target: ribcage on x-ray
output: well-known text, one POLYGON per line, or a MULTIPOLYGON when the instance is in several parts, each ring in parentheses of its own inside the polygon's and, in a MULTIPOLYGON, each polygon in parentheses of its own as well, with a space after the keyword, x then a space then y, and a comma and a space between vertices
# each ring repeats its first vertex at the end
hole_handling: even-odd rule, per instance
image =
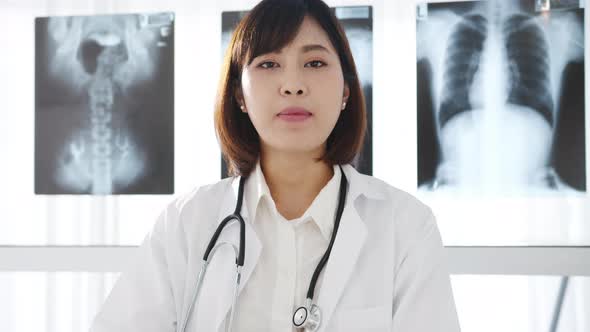
POLYGON ((450 37, 444 66, 443 88, 439 113, 439 124, 442 128, 446 122, 455 115, 473 108, 470 102, 469 95, 470 89, 473 83, 475 75, 480 65, 480 61, 484 46, 484 42, 487 35, 487 19, 481 15, 472 14, 464 17, 457 25, 450 37))
MULTIPOLYGON (((502 66, 497 70, 507 70, 507 82, 487 82, 486 88, 502 89, 507 83, 507 93, 505 102, 528 107, 538 112, 551 124, 553 123, 553 101, 550 88, 550 67, 547 42, 544 33, 531 16, 522 14, 516 14, 509 17, 502 23, 502 44, 494 46, 501 47, 505 58, 506 66, 502 66)), ((472 14, 464 17, 455 27, 448 42, 444 64, 443 85, 440 107, 438 115, 439 125, 441 129, 449 119, 462 112, 486 106, 472 104, 474 99, 469 97, 472 90, 475 76, 482 66, 482 55, 488 50, 484 49, 489 30, 488 25, 490 21, 478 14, 472 14)))
POLYGON ((487 191, 533 189, 586 190, 586 152, 584 80, 584 10, 580 9, 542 13, 536 12, 522 1, 495 0, 470 2, 428 3, 426 15, 417 19, 418 118, 418 184, 430 190, 463 188, 487 191))
POLYGON ((506 48, 509 66, 509 86, 508 103, 530 107, 541 114, 549 123, 553 124, 553 101, 551 97, 548 47, 544 33, 530 15, 519 14, 512 16, 505 21, 503 31, 506 41, 506 48))

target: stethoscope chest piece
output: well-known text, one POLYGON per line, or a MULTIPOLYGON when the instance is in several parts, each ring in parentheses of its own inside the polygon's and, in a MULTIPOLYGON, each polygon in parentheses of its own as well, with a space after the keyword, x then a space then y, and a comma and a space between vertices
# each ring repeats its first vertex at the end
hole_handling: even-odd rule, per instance
POLYGON ((294 313, 293 318, 293 323, 295 327, 299 328, 303 328, 307 331, 317 331, 319 328, 321 320, 321 312, 318 306, 312 303, 311 306, 302 306, 297 309, 294 313))
POLYGON ((308 314, 308 312, 306 308, 304 307, 299 307, 295 312, 293 318, 293 324, 298 327, 302 326, 305 322, 307 318, 308 314))

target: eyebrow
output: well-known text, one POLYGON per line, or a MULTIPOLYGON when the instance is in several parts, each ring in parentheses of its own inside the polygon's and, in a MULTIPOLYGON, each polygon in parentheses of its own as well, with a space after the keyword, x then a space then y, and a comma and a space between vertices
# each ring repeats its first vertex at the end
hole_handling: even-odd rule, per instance
POLYGON ((301 49, 303 50, 303 53, 305 53, 316 50, 323 51, 329 53, 331 53, 327 48, 319 44, 312 44, 308 45, 304 45, 301 49))
MULTIPOLYGON (((305 45, 300 48, 303 52, 303 53, 307 53, 312 51, 316 51, 316 50, 325 52, 330 53, 331 53, 329 49, 320 44, 307 44, 309 45, 305 45)), ((271 53, 281 54, 283 50, 279 50, 271 53)))

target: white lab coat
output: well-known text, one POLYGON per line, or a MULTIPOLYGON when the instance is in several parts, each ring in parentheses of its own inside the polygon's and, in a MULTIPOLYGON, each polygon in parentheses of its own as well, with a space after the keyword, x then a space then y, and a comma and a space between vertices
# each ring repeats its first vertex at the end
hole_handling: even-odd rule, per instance
MULTIPOLYGON (((316 290, 314 302, 318 304, 322 312, 320 332, 335 331, 452 332, 460 331, 445 257, 438 228, 430 209, 411 196, 375 178, 360 174, 349 164, 342 167, 349 181, 349 192, 336 239, 328 262, 320 276, 323 280, 321 289, 316 290)), ((202 187, 172 202, 161 215, 141 246, 134 262, 120 277, 93 323, 91 332, 155 332, 174 331, 183 319, 193 294, 204 251, 212 234, 223 218, 233 212, 236 203, 238 179, 226 179, 214 184, 202 187)), ((199 298, 186 330, 194 332, 224 331, 233 296, 235 258, 229 246, 224 246, 217 252, 208 269, 199 298)), ((241 291, 255 267, 261 250, 274 250, 262 247, 252 227, 244 204, 242 214, 246 223, 245 261, 242 276, 241 291)), ((237 223, 222 233, 219 240, 237 243, 237 223)), ((242 331, 238 326, 232 331, 242 331)))

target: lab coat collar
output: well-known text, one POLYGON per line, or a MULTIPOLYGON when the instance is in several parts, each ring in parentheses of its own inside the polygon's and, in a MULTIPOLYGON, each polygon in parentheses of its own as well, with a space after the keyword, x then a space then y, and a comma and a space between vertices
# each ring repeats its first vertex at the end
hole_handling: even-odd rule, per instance
POLYGON ((321 310, 322 320, 318 332, 324 332, 329 325, 337 304, 345 289, 347 283, 354 271, 355 266, 365 244, 368 231, 365 223, 359 215, 354 203, 361 196, 371 199, 384 199, 384 193, 374 190, 369 182, 375 179, 358 173, 351 165, 344 165, 343 170, 349 182, 349 188, 345 205, 336 238, 329 258, 320 278, 323 278, 321 289, 315 293, 313 302, 317 304, 321 310))
POLYGON ((342 165, 345 174, 349 183, 349 188, 347 196, 347 202, 353 202, 360 196, 364 196, 370 199, 382 200, 385 199, 386 195, 382 190, 383 186, 374 186, 372 185, 374 181, 381 181, 377 179, 360 173, 351 165, 347 164, 348 165, 342 165))
MULTIPOLYGON (((385 198, 385 194, 375 187, 371 186, 371 181, 380 181, 374 178, 359 173, 350 163, 345 165, 341 165, 349 183, 347 198, 351 201, 355 201, 359 196, 363 195, 371 199, 376 199, 380 200, 385 198)), ((242 214, 248 218, 250 213, 254 218, 261 198, 266 195, 271 199, 269 191, 264 179, 260 179, 263 175, 258 163, 251 176, 253 178, 246 181, 246 190, 247 194, 244 198, 244 204, 247 208, 242 210, 242 214), (250 180, 254 180, 255 186, 249 184, 250 180), (248 197, 255 197, 255 199, 248 201, 248 197)), ((236 197, 237 195, 238 185, 239 181, 234 181, 233 185, 236 197)), ((338 167, 335 165, 334 171, 336 172, 338 167)))
MULTIPOLYGON (((329 324, 330 319, 352 273, 366 240, 367 230, 365 223, 358 214, 354 202, 362 195, 370 199, 380 199, 384 198, 384 193, 375 190, 369 183, 373 178, 367 177, 359 173, 350 165, 344 165, 343 170, 349 182, 349 188, 345 207, 330 257, 320 277, 323 278, 321 289, 316 290, 313 302, 319 306, 322 312, 322 322, 319 331, 324 331, 329 324)), ((227 289, 233 287, 233 275, 227 266, 231 264, 211 264, 206 274, 213 277, 204 281, 198 305, 198 317, 206 317, 197 321, 197 331, 218 331, 232 304, 233 296, 219 296, 219 294, 228 294, 227 289)), ((256 266, 262 247, 261 243, 251 225, 246 209, 241 209, 245 212, 243 216, 246 226, 245 260, 238 295, 240 294, 256 266)), ((231 181, 232 190, 227 190, 222 201, 217 223, 233 212, 237 198, 239 180, 236 178, 231 181)), ((231 226, 233 232, 222 232, 218 241, 232 241, 239 228, 237 223, 231 226)), ((214 258, 219 262, 227 262, 233 260, 233 254, 228 250, 217 252, 220 257, 214 258)))

